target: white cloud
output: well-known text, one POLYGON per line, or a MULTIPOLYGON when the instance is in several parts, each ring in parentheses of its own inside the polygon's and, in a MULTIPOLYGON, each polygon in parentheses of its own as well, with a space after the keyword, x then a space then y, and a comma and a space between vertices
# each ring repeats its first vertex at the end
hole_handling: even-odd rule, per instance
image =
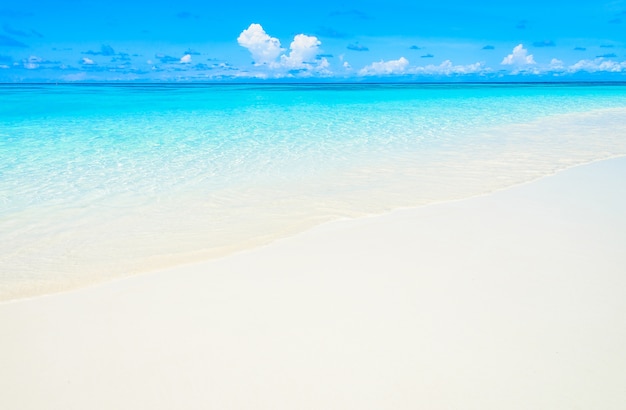
POLYGON ((27 59, 23 60, 23 64, 24 68, 29 69, 35 69, 39 68, 40 64, 43 60, 39 57, 35 56, 31 56, 27 59))
POLYGON ((553 70, 561 70, 564 68, 564 64, 563 61, 559 60, 560 59, 553 58, 550 63, 550 69, 553 70))
POLYGON ((259 24, 251 24, 248 29, 244 30, 238 38, 238 43, 250 51, 256 66, 263 66, 264 70, 270 69, 273 74, 249 72, 244 72, 247 76, 260 78, 292 76, 310 76, 312 72, 325 75, 331 74, 328 69, 330 65, 326 58, 319 58, 321 41, 316 37, 298 33, 291 42, 288 54, 284 54, 284 50, 280 45, 280 41, 276 38, 270 37, 259 24), (292 70, 300 70, 300 72, 288 72, 292 70))
POLYGON ((512 53, 505 57, 501 63, 503 65, 513 65, 518 66, 531 65, 536 64, 533 55, 529 55, 527 49, 524 49, 522 44, 520 44, 513 49, 512 53))
POLYGON ((472 74, 490 71, 479 62, 467 65, 454 65, 450 60, 446 60, 439 65, 429 65, 421 67, 416 67, 410 70, 408 70, 412 73, 418 74, 441 75, 464 74, 472 74))
POLYGON ((408 66, 409 62, 406 58, 402 57, 396 60, 375 62, 365 67, 359 71, 359 74, 364 76, 371 75, 384 75, 399 74, 404 73, 408 66))
POLYGON ((346 61, 344 61, 343 64, 344 69, 349 70, 353 69, 352 68, 350 64, 346 61))
POLYGON ((626 72, 626 61, 621 62, 617 62, 612 60, 606 60, 602 58, 597 58, 593 60, 581 60, 573 65, 569 66, 567 71, 571 73, 575 73, 580 71, 584 71, 592 73, 597 72, 626 72))
POLYGON ((97 64, 92 59, 85 57, 83 57, 81 61, 82 64, 85 65, 92 65, 97 64))
POLYGON ((304 34, 299 34, 294 37, 294 39, 290 45, 290 51, 289 55, 281 55, 281 64, 285 67, 293 69, 309 67, 311 62, 314 62, 319 51, 319 47, 322 43, 314 36, 308 36, 304 34))
POLYGON ((1 66, 0 64, 0 69, 7 69, 11 68, 7 65, 2 64, 1 66))
POLYGON ((187 63, 191 63, 192 59, 191 55, 190 54, 186 54, 180 59, 180 63, 187 64, 187 63))
POLYGON ((270 63, 275 61, 283 50, 280 45, 280 41, 276 38, 270 37, 264 30, 260 24, 256 24, 252 23, 249 27, 241 33, 237 40, 239 45, 248 49, 252 55, 254 61, 257 65, 270 63))

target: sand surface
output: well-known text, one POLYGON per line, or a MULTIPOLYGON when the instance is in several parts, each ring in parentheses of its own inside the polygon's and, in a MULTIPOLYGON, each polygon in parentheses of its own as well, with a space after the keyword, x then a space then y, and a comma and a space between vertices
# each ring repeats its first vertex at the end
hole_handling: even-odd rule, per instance
POLYGON ((540 180, 483 197, 390 213, 382 216, 329 223, 271 245, 218 260, 134 277, 65 293, 0 304, 0 409, 562 409, 624 409, 626 392, 626 157, 580 166, 540 180))

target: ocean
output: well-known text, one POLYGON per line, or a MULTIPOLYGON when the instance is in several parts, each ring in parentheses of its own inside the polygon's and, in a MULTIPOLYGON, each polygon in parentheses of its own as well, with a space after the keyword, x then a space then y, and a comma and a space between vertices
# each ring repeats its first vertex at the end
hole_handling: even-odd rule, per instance
POLYGON ((268 243, 330 220, 376 215, 396 209, 466 198, 524 183, 575 165, 626 154, 626 85, 608 84, 113 84, 0 85, 0 301, 72 289, 106 280, 225 255, 268 243))

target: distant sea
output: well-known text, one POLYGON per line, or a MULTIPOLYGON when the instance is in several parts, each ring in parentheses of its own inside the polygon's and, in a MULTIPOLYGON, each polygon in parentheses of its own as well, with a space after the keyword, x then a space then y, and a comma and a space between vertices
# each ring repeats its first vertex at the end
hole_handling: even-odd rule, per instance
POLYGON ((605 84, 459 84, 206 85, 13 85, 0 85, 0 300, 65 290, 113 278, 228 254, 296 233, 325 221, 373 215, 396 209, 470 197, 525 182, 583 163, 626 154, 626 86, 605 84))

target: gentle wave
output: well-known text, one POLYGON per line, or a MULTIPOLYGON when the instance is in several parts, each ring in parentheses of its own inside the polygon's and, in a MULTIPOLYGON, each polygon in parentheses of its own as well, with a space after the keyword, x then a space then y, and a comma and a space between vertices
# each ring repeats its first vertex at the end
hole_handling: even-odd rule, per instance
POLYGON ((25 93, 15 89, 0 95, 0 132, 0 300, 52 292, 136 273, 222 255, 272 241, 333 219, 377 214, 393 209, 469 197, 529 181, 581 163, 626 154, 626 95, 621 87, 512 87, 385 87, 352 85, 344 87, 165 87, 143 91, 134 87, 39 88, 25 93))

